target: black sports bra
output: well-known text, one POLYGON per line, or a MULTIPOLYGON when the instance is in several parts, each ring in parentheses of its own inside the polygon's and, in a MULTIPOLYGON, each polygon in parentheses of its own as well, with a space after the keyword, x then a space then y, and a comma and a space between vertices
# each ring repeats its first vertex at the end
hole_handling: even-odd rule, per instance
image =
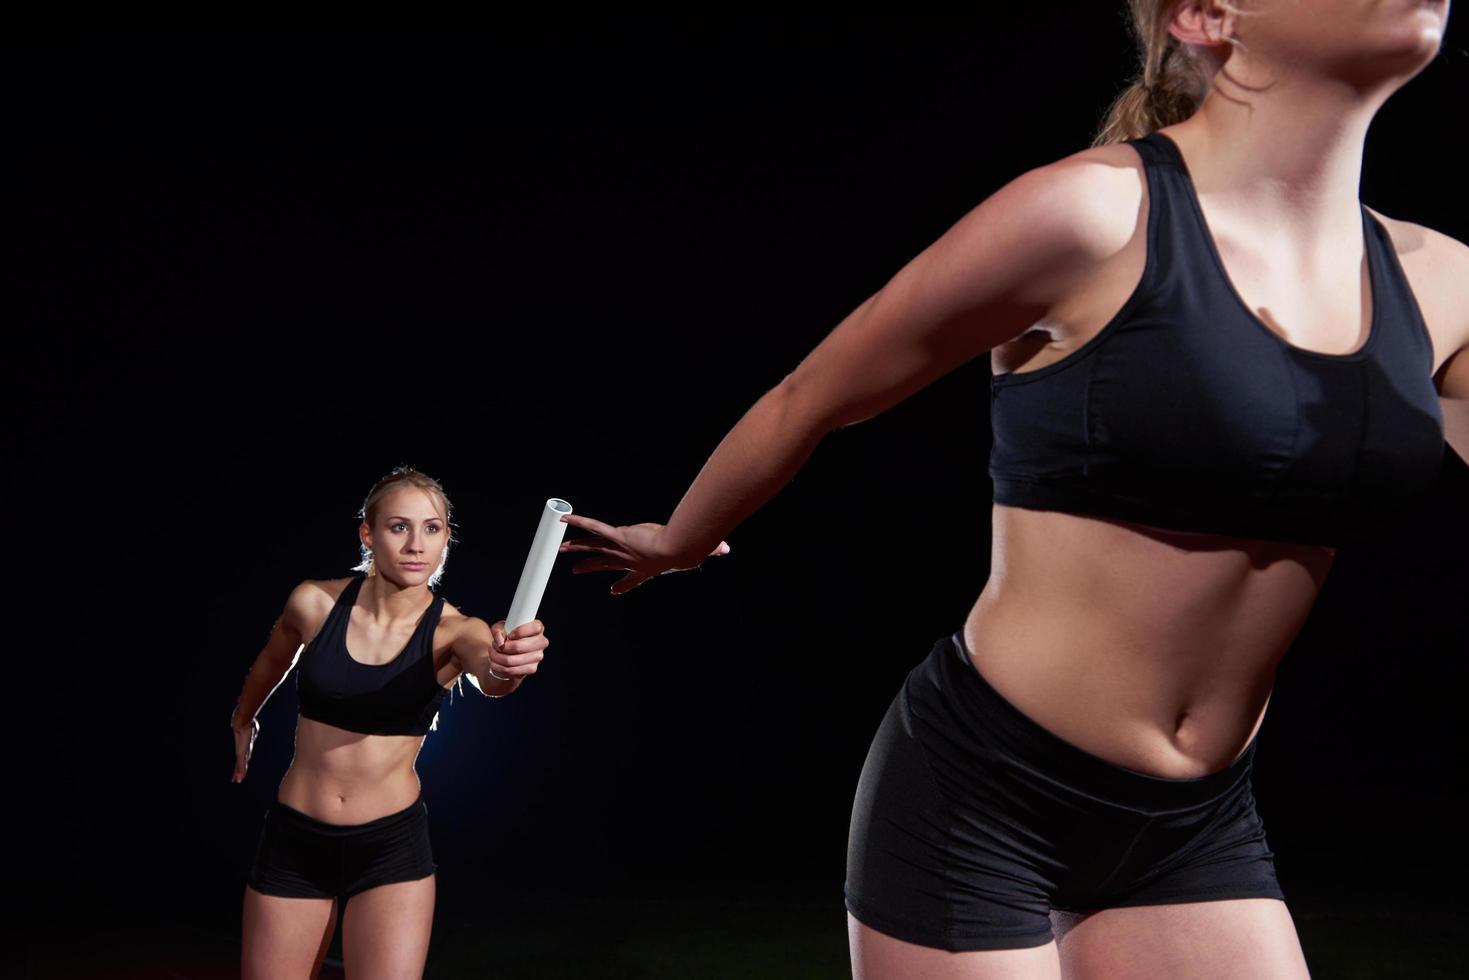
POLYGON ((349 656, 345 640, 350 613, 365 576, 359 575, 343 589, 327 618, 301 655, 297 677, 300 715, 341 728, 367 734, 400 734, 423 735, 436 726, 438 707, 448 689, 438 683, 432 655, 432 640, 443 609, 444 597, 436 595, 402 651, 392 660, 380 665, 365 664, 349 656))
POLYGON ((1212 241, 1183 158, 1173 140, 1157 132, 1127 142, 1141 155, 1148 186, 1147 255, 1140 282, 1115 316, 1090 340, 1058 361, 1030 371, 996 375, 991 382, 993 445, 988 465, 997 504, 1110 517, 1167 529, 1335 546, 1366 534, 1426 494, 1439 473, 1444 453, 1443 419, 1432 377, 1431 339, 1385 228, 1362 207, 1373 306, 1369 336, 1359 351, 1330 355, 1293 346, 1258 320, 1234 290, 1212 241))

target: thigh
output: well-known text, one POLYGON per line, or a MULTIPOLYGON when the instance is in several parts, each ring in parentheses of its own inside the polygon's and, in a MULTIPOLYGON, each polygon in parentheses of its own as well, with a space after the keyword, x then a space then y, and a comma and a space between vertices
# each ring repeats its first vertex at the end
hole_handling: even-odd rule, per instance
POLYGON ((853 980, 1058 980, 1062 977, 1057 944, 1053 941, 1037 947, 966 951, 954 951, 911 943, 883 933, 860 922, 849 911, 848 918, 849 945, 853 980))
POLYGON ((246 884, 242 920, 242 976, 245 980, 314 977, 320 969, 330 945, 336 922, 336 900, 332 898, 303 898, 266 895, 246 884))
POLYGON ((375 886, 356 893, 347 900, 343 916, 343 966, 351 980, 402 980, 422 977, 429 946, 435 901, 436 875, 420 879, 375 886))
POLYGON ((1079 918, 1060 935, 1058 946, 1063 976, 1068 980, 1171 980, 1182 976, 1202 980, 1309 980, 1309 973, 1292 919, 1284 902, 1278 899, 1250 898, 1102 909, 1079 918))

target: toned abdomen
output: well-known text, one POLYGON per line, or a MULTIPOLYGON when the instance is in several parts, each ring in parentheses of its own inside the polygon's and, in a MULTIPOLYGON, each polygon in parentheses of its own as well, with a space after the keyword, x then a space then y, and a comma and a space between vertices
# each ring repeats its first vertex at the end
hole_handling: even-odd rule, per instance
POLYGON ((966 621, 964 636, 978 670, 993 687, 1023 713, 1067 741, 1113 764, 1165 778, 1192 778, 1227 767, 1243 751, 1262 720, 1278 663, 1302 627, 1330 567, 1333 551, 1320 547, 1167 531, 1077 515, 995 505, 992 566, 989 580, 966 621))

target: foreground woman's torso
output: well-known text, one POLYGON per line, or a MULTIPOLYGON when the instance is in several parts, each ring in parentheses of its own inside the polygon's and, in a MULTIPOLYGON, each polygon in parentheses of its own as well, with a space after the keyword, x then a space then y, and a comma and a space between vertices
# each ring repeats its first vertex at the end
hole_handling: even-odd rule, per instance
POLYGON ((965 641, 981 674, 1000 694, 1028 716, 1067 741, 1113 764, 1164 778, 1191 778, 1224 769, 1243 751, 1262 720, 1277 665, 1304 622, 1330 567, 1333 552, 1326 548, 1168 532, 1115 521, 995 505, 993 521, 994 559, 989 580, 965 623, 965 641))
MULTIPOLYGON (((362 823, 404 809, 418 798, 421 786, 413 766, 424 735, 376 735, 351 731, 298 715, 294 758, 277 791, 278 801, 326 822, 342 824, 362 823)), ((407 622, 388 632, 375 632, 361 609, 347 624, 346 643, 352 657, 365 664, 381 665, 392 661, 412 635, 415 626, 407 622)), ((460 673, 451 651, 459 630, 469 620, 447 602, 431 639, 434 674, 440 687, 448 688, 460 673)), ((322 591, 302 639, 307 647, 326 621, 338 597, 353 579, 321 581, 322 591)))
MULTIPOLYGON (((1120 517, 995 504, 991 576, 965 623, 965 638, 978 670, 1011 704, 1062 738, 1113 764, 1165 778, 1192 778, 1225 768, 1242 752, 1262 721, 1278 664, 1305 621, 1330 567, 1334 548, 1273 537, 1168 530, 1120 517)), ((1214 283, 1233 289, 1260 325, 1297 350, 1278 345, 1282 357, 1349 362, 1387 322, 1373 322, 1374 295, 1360 232, 1343 236, 1334 253, 1316 260, 1320 273, 1309 279, 1280 244, 1258 230, 1271 227, 1266 217, 1234 214, 1200 195, 1222 264, 1200 263, 1201 275, 1229 275, 1214 283)), ((1136 231, 1127 246, 1066 296, 1031 331, 991 352, 994 371, 1019 378, 1065 361, 1080 350, 1087 357, 1102 348, 1093 341, 1125 306, 1145 272, 1150 205, 1148 183, 1135 150, 1117 144, 1088 151, 1117 170, 1117 208, 1136 231)), ((1421 311, 1434 351, 1424 351, 1421 378, 1399 369, 1398 384, 1414 383, 1420 420, 1428 381, 1447 349, 1439 286, 1424 229, 1374 214, 1391 236, 1394 252, 1421 311)), ((1061 384, 1027 384, 1025 406, 1008 417, 1024 421, 1029 410, 1051 411, 1047 396, 1066 394, 1061 384)), ((1188 495, 1159 498, 1159 514, 1188 512, 1188 495)), ((1322 404, 1325 411, 1361 414, 1363 404, 1322 404)), ((1251 371, 1249 360, 1217 365, 1219 371, 1251 371)), ((1110 435, 1082 412, 1087 435, 1110 435)), ((1186 126, 1164 130, 1187 149, 1186 126)), ((1114 470, 1113 481, 1128 491, 1128 472, 1114 470)), ((1209 398, 1182 385, 1173 396, 1209 398)), ((1193 363, 1181 366, 1204 375, 1215 366, 1193 363)), ((1413 435, 1422 443, 1428 424, 1420 421, 1413 435)), ((1219 405, 1218 418, 1229 418, 1235 406, 1219 405)), ((1193 464, 1204 469, 1211 463, 1206 451, 1193 464)), ((1234 356, 1222 334, 1224 357, 1234 356)), ((1076 481, 1082 501, 1088 484, 1076 481)), ((1401 317, 1391 329, 1408 330, 1401 317)), ((1146 336, 1131 347, 1146 350, 1146 336)), ((1155 467, 1166 476, 1168 459, 1155 467)))

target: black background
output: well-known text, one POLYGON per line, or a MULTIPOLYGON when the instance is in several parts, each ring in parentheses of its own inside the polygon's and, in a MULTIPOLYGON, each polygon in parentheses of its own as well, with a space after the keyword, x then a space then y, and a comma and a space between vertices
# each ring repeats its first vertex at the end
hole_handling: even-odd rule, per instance
MULTIPOLYGON (((84 35, 9 40, 5 56, 11 330, 6 332, 8 557, 12 563, 12 808, 23 815, 16 855, 31 885, 26 928, 37 945, 99 929, 97 909, 140 909, 237 937, 240 891, 261 819, 292 756, 294 676, 269 700, 248 780, 232 786, 228 714, 288 592, 302 578, 342 577, 356 561, 355 513, 370 485, 397 463, 412 463, 444 482, 460 531, 440 590, 465 612, 503 618, 545 497, 611 523, 664 522, 722 435, 842 318, 962 215, 1017 174, 1084 148, 1134 58, 1117 4, 922 19, 896 16, 507 22, 487 34, 84 35)), ((840 892, 852 795, 873 731, 906 672, 963 619, 989 573, 988 359, 978 358, 881 416, 828 436, 793 482, 730 536, 733 555, 611 598, 612 574, 554 576, 539 613, 553 642, 541 671, 509 699, 454 696, 418 758, 439 862, 441 914, 495 911, 557 898, 808 901, 830 905, 833 943, 844 946, 840 892)), ((1344 884, 1368 856, 1461 878, 1469 469, 1450 452, 1434 496, 1377 538, 1342 551, 1308 624, 1280 669, 1255 768, 1256 795, 1288 890, 1336 883, 1298 871, 1311 853, 1344 884)), ((1445 141, 1469 89, 1461 28, 1437 60, 1380 111, 1366 143, 1361 198, 1376 209, 1469 240, 1469 186, 1445 141)))

